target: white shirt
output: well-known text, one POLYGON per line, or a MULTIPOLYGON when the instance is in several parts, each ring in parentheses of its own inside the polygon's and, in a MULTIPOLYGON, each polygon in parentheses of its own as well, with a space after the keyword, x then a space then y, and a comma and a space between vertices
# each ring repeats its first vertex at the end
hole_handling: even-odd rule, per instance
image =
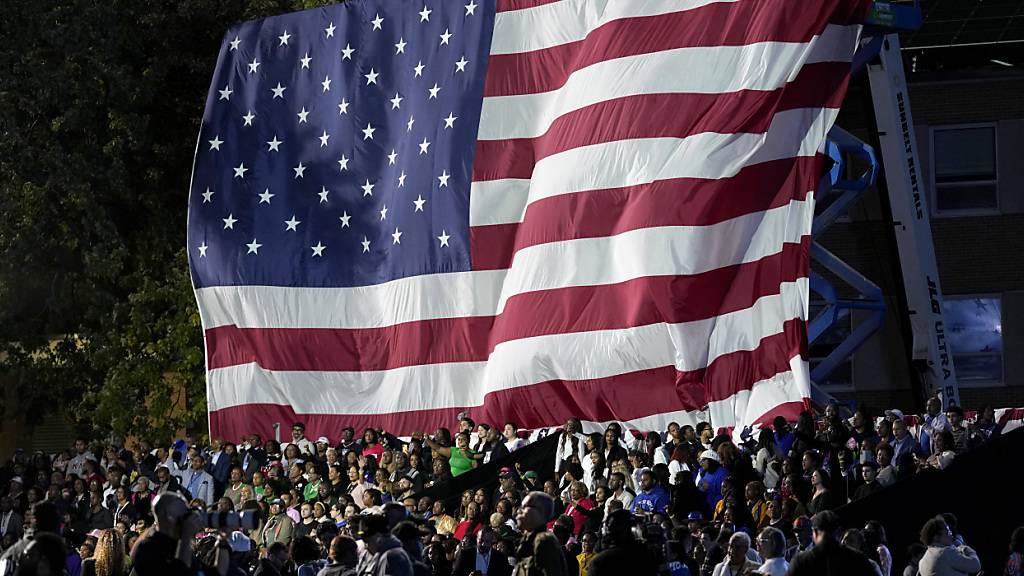
POLYGON ((669 473, 669 481, 671 485, 675 485, 675 478, 677 473, 681 471, 690 471, 689 465, 675 460, 673 460, 668 463, 669 473))
POLYGON ((563 460, 568 460, 574 453, 581 458, 581 463, 584 456, 584 452, 586 444, 586 437, 578 432, 574 435, 577 440, 575 450, 570 436, 565 436, 563 431, 563 436, 559 438, 556 444, 555 467, 555 471, 558 471, 563 460))
POLYGON ((512 452, 519 449, 523 447, 527 444, 525 440, 520 438, 516 438, 513 440, 505 442, 505 445, 509 452, 512 452))
POLYGON ((625 510, 630 510, 634 496, 627 490, 623 489, 621 494, 619 495, 612 494, 610 498, 607 500, 605 505, 607 514, 609 509, 608 504, 613 500, 617 500, 621 501, 625 510))
POLYGON ((769 559, 764 562, 758 570, 759 573, 768 576, 785 576, 789 568, 789 565, 783 557, 769 559))
POLYGON ((69 462, 67 468, 67 474, 74 474, 81 477, 83 473, 84 464, 86 460, 91 460, 95 462, 97 460, 91 452, 87 451, 73 457, 69 462))

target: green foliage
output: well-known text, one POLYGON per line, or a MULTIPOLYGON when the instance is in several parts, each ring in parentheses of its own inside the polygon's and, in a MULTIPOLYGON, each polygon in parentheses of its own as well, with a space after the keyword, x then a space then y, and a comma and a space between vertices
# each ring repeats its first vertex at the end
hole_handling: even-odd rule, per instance
POLYGON ((205 427, 205 384, 201 327, 188 275, 185 245, 185 218, 192 162, 205 97, 223 34, 234 22, 331 3, 293 0, 109 0, 7 0, 0 27, 0 172, 0 377, 17 387, 20 415, 34 422, 61 404, 81 431, 165 435, 180 427, 205 427), (189 399, 185 405, 173 404, 182 388, 189 399))

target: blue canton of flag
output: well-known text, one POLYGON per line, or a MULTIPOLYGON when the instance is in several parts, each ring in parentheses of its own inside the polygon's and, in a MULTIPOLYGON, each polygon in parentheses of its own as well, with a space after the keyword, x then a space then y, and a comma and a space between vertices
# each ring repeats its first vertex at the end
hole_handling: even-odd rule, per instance
POLYGON ((469 270, 469 194, 487 57, 494 12, 459 3, 436 2, 416 13, 416 6, 405 2, 366 0, 238 24, 225 35, 207 102, 196 156, 189 207, 188 239, 193 282, 196 287, 236 285, 351 287, 376 284, 408 276, 469 270))

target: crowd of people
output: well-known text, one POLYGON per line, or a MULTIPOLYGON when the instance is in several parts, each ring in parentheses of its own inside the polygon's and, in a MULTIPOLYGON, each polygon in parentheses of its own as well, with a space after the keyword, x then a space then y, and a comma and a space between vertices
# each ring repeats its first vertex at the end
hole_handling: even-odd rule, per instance
MULTIPOLYGON (((634 574, 707 576, 856 574, 871 576, 971 574, 981 570, 978 555, 962 541, 952 514, 935 517, 922 526, 919 543, 906 552, 907 566, 894 566, 883 521, 843 527, 832 509, 870 495, 925 468, 945 468, 960 454, 1000 434, 1004 425, 985 407, 969 422, 958 406, 944 411, 934 397, 922 417, 908 417, 896 409, 875 417, 862 407, 846 418, 834 404, 817 416, 805 411, 792 423, 781 417, 761 430, 717 435, 710 424, 669 425, 664 432, 633 433, 614 423, 589 435, 574 418, 555 431, 554 476, 544 478, 508 457, 534 439, 512 423, 477 423, 465 414, 453 434, 447 428, 402 439, 378 430, 340 430, 335 438, 308 439, 303 423, 294 423, 288 443, 251 435, 235 443, 217 439, 199 446, 187 438, 165 443, 97 444, 79 438, 72 449, 53 454, 19 452, 0 469, 0 574, 54 574, 110 576, 180 574, 336 576, 430 575, 439 576, 596 576, 634 574), (465 491, 455 506, 420 494, 425 487, 440 485, 489 461, 500 467, 496 486, 465 491)), ((1019 576, 1024 552, 1024 527, 1013 532, 1004 573, 1019 576)))

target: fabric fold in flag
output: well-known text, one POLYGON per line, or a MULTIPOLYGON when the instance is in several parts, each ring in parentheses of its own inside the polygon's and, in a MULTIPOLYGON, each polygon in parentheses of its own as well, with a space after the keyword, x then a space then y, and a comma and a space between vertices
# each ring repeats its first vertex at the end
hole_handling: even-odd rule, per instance
POLYGON ((466 409, 479 421, 536 428, 560 424, 572 416, 592 424, 617 421, 640 431, 710 418, 714 427, 728 430, 798 412, 810 396, 806 354, 810 229, 825 140, 845 93, 868 0, 830 0, 809 5, 778 0, 647 0, 600 2, 581 0, 487 0, 471 3, 429 1, 428 19, 404 3, 385 0, 355 1, 238 24, 226 33, 209 91, 193 171, 188 227, 189 264, 204 329, 211 434, 231 439, 253 432, 271 436, 274 423, 303 419, 310 434, 332 436, 344 425, 382 427, 398 435, 450 425, 466 409))

